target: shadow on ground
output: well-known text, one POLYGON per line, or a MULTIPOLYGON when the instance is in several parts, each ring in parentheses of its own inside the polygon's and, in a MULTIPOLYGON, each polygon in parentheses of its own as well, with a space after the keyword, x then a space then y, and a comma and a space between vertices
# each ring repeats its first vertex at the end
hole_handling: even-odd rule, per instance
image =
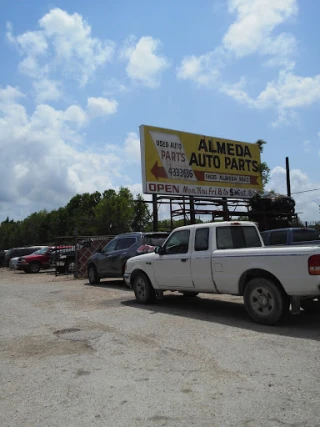
POLYGON ((131 292, 133 296, 133 290, 127 287, 123 279, 119 278, 120 279, 108 279, 103 280, 98 284, 91 285, 89 282, 85 283, 85 287, 86 286, 94 288, 99 288, 112 289, 126 291, 131 292))
POLYGON ((144 305, 138 304, 136 300, 122 301, 121 304, 141 310, 147 310, 152 312, 153 314, 162 313, 178 316, 240 328, 258 332, 312 340, 320 341, 320 312, 312 315, 302 311, 300 315, 292 316, 291 314, 282 324, 275 326, 267 326, 256 324, 249 318, 244 306, 242 303, 217 300, 202 295, 196 298, 187 298, 179 294, 170 294, 165 296, 152 305, 144 305))

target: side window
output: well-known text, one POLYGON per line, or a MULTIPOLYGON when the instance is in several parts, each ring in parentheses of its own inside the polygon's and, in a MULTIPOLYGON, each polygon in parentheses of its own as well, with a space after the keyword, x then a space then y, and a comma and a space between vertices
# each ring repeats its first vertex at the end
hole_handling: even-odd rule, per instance
POLYGON ((287 242, 287 232, 285 231, 275 231, 271 233, 270 240, 270 245, 285 245, 287 242))
POLYGON ((172 234, 166 243, 165 247, 167 255, 168 254, 178 254, 187 253, 188 251, 189 242, 190 230, 181 230, 172 234))
POLYGON ((195 239, 195 243, 194 247, 195 251, 203 251, 208 250, 209 246, 209 228, 200 228, 196 230, 195 239))
POLYGON ((231 232, 231 228, 229 227, 218 227, 216 231, 217 245, 217 249, 229 249, 234 247, 233 244, 231 232))
POLYGON ((116 245, 115 250, 121 250, 130 248, 136 241, 136 238, 120 238, 122 239, 118 239, 116 245))
POLYGON ((260 247, 262 246, 261 241, 257 232, 255 228, 246 226, 247 227, 243 227, 244 236, 246 245, 246 247, 260 247))
POLYGON ((226 227, 217 227, 216 233, 217 243, 217 248, 220 249, 246 248, 251 247, 261 247, 261 242, 257 231, 255 227, 245 226, 241 227, 237 226, 226 227))
POLYGON ((319 239, 319 236, 316 231, 305 230, 303 229, 301 230, 293 230, 293 242, 303 242, 317 240, 319 239))
POLYGON ((116 247, 117 240, 113 240, 107 244, 103 250, 103 253, 107 254, 108 253, 113 252, 115 249, 115 245, 116 247))

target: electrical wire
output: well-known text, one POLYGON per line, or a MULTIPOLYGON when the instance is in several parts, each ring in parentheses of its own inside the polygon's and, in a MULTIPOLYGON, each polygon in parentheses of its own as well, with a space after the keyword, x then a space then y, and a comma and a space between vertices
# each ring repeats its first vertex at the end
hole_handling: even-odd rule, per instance
POLYGON ((293 194, 300 194, 308 192, 316 191, 320 190, 320 186, 319 188, 308 190, 297 192, 290 193, 293 194))

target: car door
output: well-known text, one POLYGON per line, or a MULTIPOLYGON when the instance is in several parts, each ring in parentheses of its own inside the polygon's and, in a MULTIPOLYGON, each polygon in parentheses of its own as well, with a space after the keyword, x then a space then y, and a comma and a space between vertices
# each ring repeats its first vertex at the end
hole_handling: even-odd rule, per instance
POLYGON ((189 247, 190 243, 190 229, 183 230, 179 230, 173 232, 163 247, 164 251, 163 255, 156 254, 153 262, 154 274, 156 280, 160 288, 167 289, 193 288, 193 284, 191 274, 191 270, 190 251, 189 247))
POLYGON ((197 229, 196 228, 195 233, 194 244, 192 249, 191 262, 191 266, 192 278, 195 288, 200 291, 205 292, 207 291, 212 292, 216 292, 216 290, 212 276, 211 257, 212 252, 210 242, 211 244, 212 238, 210 235, 210 227, 201 227, 197 229))
POLYGON ((113 256, 115 252, 115 248, 117 243, 117 239, 114 239, 106 245, 101 254, 99 254, 99 258, 97 260, 98 272, 99 276, 106 276, 109 272, 110 274, 110 257, 112 257, 113 256))
POLYGON ((136 243, 136 237, 123 237, 115 240, 115 245, 109 246, 109 244, 106 248, 103 259, 103 274, 106 275, 116 276, 122 274, 122 269, 126 259, 127 259, 126 255, 128 251, 128 249, 136 243))

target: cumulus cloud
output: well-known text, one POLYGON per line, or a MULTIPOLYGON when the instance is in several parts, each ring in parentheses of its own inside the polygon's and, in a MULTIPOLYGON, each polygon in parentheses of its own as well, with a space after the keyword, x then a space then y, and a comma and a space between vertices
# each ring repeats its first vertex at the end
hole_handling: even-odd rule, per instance
POLYGON ((45 78, 33 82, 33 87, 35 94, 35 102, 40 103, 47 101, 57 101, 62 98, 61 82, 56 81, 45 78))
POLYGON ((141 162, 140 141, 138 135, 134 132, 129 132, 125 140, 124 147, 125 154, 128 161, 128 162, 133 163, 139 163, 141 162))
POLYGON ((256 54, 266 57, 265 64, 271 66, 284 66, 287 70, 295 66, 291 58, 296 54, 297 46, 295 37, 290 33, 273 34, 275 28, 297 15, 298 9, 296 0, 258 0, 228 0, 228 13, 236 15, 235 21, 230 25, 222 39, 220 46, 211 51, 198 56, 194 55, 185 56, 177 70, 177 77, 185 80, 189 79, 199 85, 208 85, 215 81, 220 75, 221 70, 232 60, 242 58, 249 55, 256 54))
POLYGON ((87 103, 87 107, 88 113, 90 117, 107 116, 113 114, 117 112, 118 103, 114 100, 110 100, 106 98, 100 97, 89 97, 87 103))
POLYGON ((261 49, 263 54, 274 53, 275 48, 281 40, 283 45, 284 39, 289 40, 292 45, 294 36, 281 34, 276 37, 272 36, 274 29, 281 24, 296 15, 298 11, 297 0, 229 0, 228 5, 229 12, 236 15, 235 21, 228 29, 223 38, 223 46, 237 57, 241 57, 253 54, 261 49))
POLYGON ((223 49, 219 48, 214 51, 203 55, 198 56, 192 55, 185 57, 182 61, 180 65, 177 69, 177 78, 185 80, 191 80, 195 82, 200 86, 208 86, 210 83, 215 82, 220 75, 220 72, 224 65, 224 60, 226 57, 226 53, 223 49))
POLYGON ((157 39, 151 37, 145 36, 140 38, 136 43, 135 37, 130 37, 126 42, 124 47, 121 52, 120 57, 128 61, 126 69, 127 75, 134 81, 147 87, 154 88, 159 86, 161 74, 170 66, 168 59, 160 53, 161 49, 161 42, 157 39))
POLYGON ((38 23, 39 29, 34 31, 29 31, 16 36, 13 33, 12 27, 10 23, 7 26, 7 39, 17 47, 22 57, 19 67, 20 71, 30 77, 35 78, 43 77, 53 72, 57 72, 68 76, 69 78, 77 80, 80 85, 85 85, 98 68, 111 61, 113 56, 115 47, 113 42, 109 40, 101 40, 92 36, 90 26, 79 13, 70 14, 59 8, 52 9, 40 19, 38 23))
POLYGON ((121 153, 110 151, 107 144, 94 152, 85 142, 84 127, 89 123, 88 112, 84 109, 77 105, 71 105, 65 109, 56 109, 46 104, 38 104, 30 114, 22 103, 25 98, 24 94, 15 87, 0 88, 0 149, 2 154, 0 158, 0 180, 2 184, 0 190, 0 218, 4 219, 7 215, 22 218, 34 212, 45 208, 49 210, 62 206, 76 193, 103 191, 107 188, 115 187, 116 181, 123 176, 126 160, 123 156, 123 149, 133 156, 134 133, 128 134, 127 139, 123 144, 121 153))
POLYGON ((320 75, 309 77, 298 76, 291 71, 280 71, 277 79, 267 83, 265 89, 255 98, 250 97, 246 90, 246 78, 241 78, 237 84, 225 84, 221 86, 220 90, 236 100, 250 107, 261 109, 272 108, 278 109, 278 119, 275 125, 281 122, 290 121, 290 118, 296 118, 294 111, 300 108, 304 108, 320 101, 320 75))

